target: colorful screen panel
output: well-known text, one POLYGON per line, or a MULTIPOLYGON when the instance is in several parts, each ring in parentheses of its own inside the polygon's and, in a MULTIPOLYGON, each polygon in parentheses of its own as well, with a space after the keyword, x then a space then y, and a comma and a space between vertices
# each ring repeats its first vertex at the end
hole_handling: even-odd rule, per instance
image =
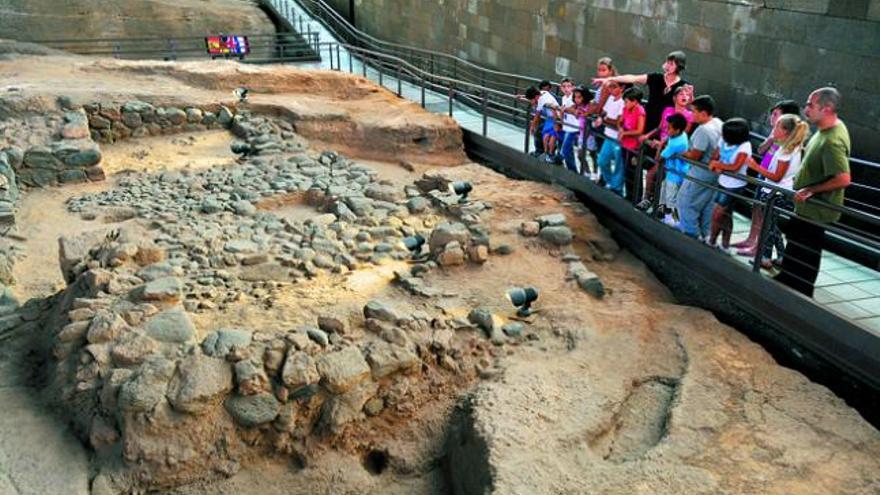
POLYGON ((248 54, 250 50, 247 36, 225 35, 209 36, 205 38, 208 54, 214 56, 242 56, 248 54))

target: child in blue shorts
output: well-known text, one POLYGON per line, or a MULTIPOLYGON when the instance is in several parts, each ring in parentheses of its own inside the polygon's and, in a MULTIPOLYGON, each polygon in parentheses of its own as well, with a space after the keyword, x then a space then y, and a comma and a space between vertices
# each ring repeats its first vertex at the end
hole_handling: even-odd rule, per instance
POLYGON ((547 125, 546 123, 543 133, 543 141, 545 152, 545 162, 554 164, 559 162, 558 148, 564 139, 564 132, 562 122, 558 120, 549 120, 547 125))
POLYGON ((714 247, 720 235, 721 238, 721 249, 727 252, 730 246, 730 239, 733 228, 732 210, 735 196, 744 194, 747 181, 736 176, 745 176, 752 150, 750 140, 750 128, 748 122, 741 118, 732 118, 723 123, 722 130, 722 136, 709 167, 714 172, 719 174, 718 183, 722 190, 717 193, 715 199, 716 206, 713 211, 710 237, 708 243, 714 247))
POLYGON ((678 213, 675 209, 677 202, 679 190, 690 167, 688 162, 676 156, 687 152, 689 144, 685 131, 688 125, 687 119, 680 113, 674 113, 666 118, 668 138, 664 147, 659 156, 666 173, 662 187, 661 201, 660 203, 665 214, 663 222, 677 229, 679 220, 678 213))

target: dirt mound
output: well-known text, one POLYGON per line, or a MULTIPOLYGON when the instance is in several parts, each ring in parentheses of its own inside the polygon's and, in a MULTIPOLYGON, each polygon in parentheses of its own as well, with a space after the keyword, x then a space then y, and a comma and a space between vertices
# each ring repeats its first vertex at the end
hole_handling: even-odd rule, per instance
POLYGON ((403 160, 436 165, 456 165, 466 161, 461 140, 461 132, 454 120, 423 113, 416 105, 377 87, 365 79, 340 72, 301 71, 288 67, 252 66, 223 61, 182 63, 148 62, 43 57, 28 59, 28 64, 0 63, 0 73, 14 83, 14 90, 0 95, 0 121, 21 119, 58 109, 58 97, 63 95, 71 107, 120 109, 110 115, 101 115, 125 137, 135 131, 121 119, 125 104, 149 105, 155 108, 200 108, 206 111, 224 105, 234 111, 240 104, 231 97, 232 89, 241 86, 251 87, 252 95, 241 109, 289 121, 300 135, 309 139, 317 146, 324 145, 354 157, 382 160, 403 160), (81 84, 72 87, 61 81, 74 76, 81 84))

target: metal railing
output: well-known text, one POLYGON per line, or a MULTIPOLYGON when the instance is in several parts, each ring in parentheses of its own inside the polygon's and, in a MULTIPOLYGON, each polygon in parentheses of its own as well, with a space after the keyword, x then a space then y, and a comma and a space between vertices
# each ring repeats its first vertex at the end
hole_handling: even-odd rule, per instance
MULTIPOLYGON (((531 116, 527 109, 528 104, 517 98, 509 99, 511 95, 522 94, 528 86, 537 85, 540 81, 536 78, 523 75, 490 69, 447 53, 381 40, 358 29, 323 0, 265 0, 281 11, 294 12, 290 5, 294 1, 346 45, 362 48, 392 56, 430 74, 429 78, 440 76, 491 90, 485 102, 476 95, 458 91, 454 92, 454 99, 472 109, 482 112, 486 109, 491 117, 516 125, 525 125, 531 116)), ((847 206, 874 214, 880 214, 880 185, 853 180, 845 200, 847 206)), ((851 158, 852 167, 859 167, 869 171, 871 175, 880 175, 880 163, 856 158, 851 158)), ((767 137, 756 132, 751 132, 753 145, 763 141, 767 137)), ((853 224, 863 229, 868 226, 855 220, 853 224)), ((551 81, 558 94, 559 86, 557 82, 551 81)), ((441 79, 434 79, 430 82, 441 83, 441 79)), ((393 67, 387 74, 395 74, 393 67)))
MULTIPOLYGON (((225 58, 221 56, 212 56, 207 53, 204 36, 191 36, 170 38, 154 37, 124 38, 73 39, 39 40, 34 42, 57 49, 88 56, 105 56, 120 59, 149 59, 170 61, 219 58, 225 58)), ((244 33, 239 34, 248 37, 250 53, 240 59, 245 63, 274 63, 311 61, 318 60, 317 47, 320 42, 319 33, 309 30, 303 33, 290 32, 284 33, 248 35, 244 33)), ((239 59, 235 56, 230 56, 231 59, 239 59)))
MULTIPOLYGON (((332 70, 345 71, 375 78, 382 85, 392 81, 392 91, 402 98, 405 84, 410 92, 415 88, 418 92, 417 101, 425 108, 429 94, 435 102, 440 96, 445 99, 445 113, 453 117, 457 104, 467 100, 480 109, 482 135, 487 137, 489 120, 493 115, 518 113, 522 122, 528 122, 531 115, 529 107, 515 105, 522 96, 492 88, 470 81, 430 72, 403 58, 384 52, 340 42, 320 42, 318 52, 328 59, 332 70)), ((723 172, 723 174, 746 181, 751 187, 767 189, 772 192, 763 199, 758 199, 751 193, 732 194, 739 202, 752 207, 756 206, 764 212, 765 221, 759 237, 750 269, 756 273, 762 269, 762 257, 769 240, 768 227, 778 221, 784 223, 796 215, 790 210, 782 207, 783 200, 792 200, 793 192, 768 181, 749 176, 723 172)), ((877 271, 880 255, 880 216, 848 206, 837 206, 813 197, 809 202, 840 213, 843 218, 857 221, 869 228, 861 229, 840 221, 823 226, 828 236, 858 245, 876 255, 865 265, 877 271)), ((654 158, 645 154, 642 147, 631 170, 637 189, 641 187, 646 169, 654 165, 654 158)), ((714 183, 704 183, 691 177, 684 177, 688 181, 695 181, 700 185, 721 193, 730 193, 714 183)), ((527 124, 523 124, 523 150, 527 153, 532 136, 527 124)), ((569 174, 571 180, 586 181, 590 180, 573 172, 569 174)), ((659 188, 665 174, 661 171, 654 185, 659 188)), ((707 168, 705 164, 688 160, 692 167, 707 168)), ((637 191, 630 200, 634 203, 642 197, 637 191)), ((653 194, 655 211, 660 194, 653 194)))

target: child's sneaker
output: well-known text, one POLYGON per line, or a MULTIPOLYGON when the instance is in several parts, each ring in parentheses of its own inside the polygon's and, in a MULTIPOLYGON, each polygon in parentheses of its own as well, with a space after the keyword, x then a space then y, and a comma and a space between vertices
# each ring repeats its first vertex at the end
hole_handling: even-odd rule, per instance
POLYGON ((544 157, 544 161, 549 164, 553 164, 555 163, 555 159, 554 155, 550 154, 545 154, 544 157))
POLYGON ((663 219, 663 223, 673 228, 678 229, 679 225, 679 223, 674 217, 672 214, 666 214, 663 219))
POLYGON ((734 256, 735 252, 735 248, 727 247, 725 247, 721 245, 716 245, 718 246, 715 246, 718 251, 729 256, 734 256))
POLYGON ((635 208, 642 211, 647 211, 648 209, 651 205, 651 201, 646 199, 645 199, 636 204, 635 208))

